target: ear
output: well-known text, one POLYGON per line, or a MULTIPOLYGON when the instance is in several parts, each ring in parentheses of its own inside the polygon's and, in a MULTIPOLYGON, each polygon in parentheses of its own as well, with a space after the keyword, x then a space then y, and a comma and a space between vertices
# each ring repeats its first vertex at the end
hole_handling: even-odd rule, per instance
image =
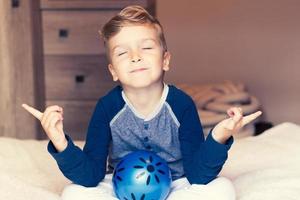
POLYGON ((108 68, 112 76, 113 80, 114 81, 118 81, 118 77, 116 73, 112 64, 110 64, 109 63, 108 68))
POLYGON ((169 65, 170 63, 171 56, 170 52, 166 51, 165 53, 164 51, 163 60, 163 70, 165 71, 169 71, 170 67, 169 65))

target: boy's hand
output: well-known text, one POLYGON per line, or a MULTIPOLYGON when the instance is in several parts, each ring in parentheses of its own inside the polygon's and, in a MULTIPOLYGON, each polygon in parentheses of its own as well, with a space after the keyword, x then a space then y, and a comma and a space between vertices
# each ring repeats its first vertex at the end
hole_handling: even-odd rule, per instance
POLYGON ((217 124, 214 128, 212 132, 212 135, 214 139, 220 143, 224 144, 231 136, 235 134, 244 126, 254 120, 262 114, 262 112, 258 111, 252 114, 245 116, 243 116, 242 109, 237 107, 233 107, 227 110, 227 114, 229 115, 229 118, 222 121, 217 124))
POLYGON ((22 104, 22 107, 25 109, 40 121, 42 126, 50 140, 51 140, 53 144, 59 152, 63 151, 67 146, 67 139, 66 141, 65 135, 63 131, 63 122, 62 124, 63 118, 63 110, 61 107, 54 105, 56 106, 51 106, 47 107, 45 111, 43 113, 36 109, 26 104, 22 104))

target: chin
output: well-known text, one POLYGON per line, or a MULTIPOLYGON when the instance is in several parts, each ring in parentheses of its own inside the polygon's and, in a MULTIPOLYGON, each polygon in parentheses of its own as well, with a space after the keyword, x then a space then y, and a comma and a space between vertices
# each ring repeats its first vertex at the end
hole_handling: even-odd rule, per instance
POLYGON ((138 77, 133 77, 130 79, 128 79, 122 83, 122 85, 128 88, 134 88, 139 89, 146 88, 150 88, 154 86, 159 85, 163 83, 163 76, 157 76, 153 77, 145 76, 142 76, 138 77))
POLYGON ((150 88, 154 86, 160 84, 157 82, 151 82, 145 83, 144 81, 142 82, 136 82, 133 84, 127 85, 127 87, 133 88, 137 89, 150 88))

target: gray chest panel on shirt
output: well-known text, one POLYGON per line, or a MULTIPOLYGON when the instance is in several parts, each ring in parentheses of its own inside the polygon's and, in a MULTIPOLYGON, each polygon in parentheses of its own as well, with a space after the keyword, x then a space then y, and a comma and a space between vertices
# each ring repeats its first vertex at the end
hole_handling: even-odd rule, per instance
POLYGON ((124 108, 117 114, 110 124, 112 139, 109 156, 110 166, 114 167, 119 162, 122 157, 131 152, 138 150, 148 150, 154 152, 168 162, 168 164, 171 169, 173 180, 183 176, 184 175, 181 158, 180 145, 178 135, 179 124, 169 105, 165 102, 161 109, 156 116, 148 121, 146 121, 136 116, 132 110, 125 104, 124 108))

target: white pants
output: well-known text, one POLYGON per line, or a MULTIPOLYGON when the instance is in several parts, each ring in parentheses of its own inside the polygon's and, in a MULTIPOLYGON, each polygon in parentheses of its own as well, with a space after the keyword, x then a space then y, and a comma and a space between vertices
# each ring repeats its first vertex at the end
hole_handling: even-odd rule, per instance
MULTIPOLYGON (((233 185, 229 179, 223 177, 219 177, 212 181, 206 185, 189 184, 188 180, 185 178, 179 179, 172 182, 170 193, 167 200, 226 200, 235 200, 235 191, 233 185)), ((98 186, 94 187, 84 187, 79 185, 71 184, 65 187, 62 194, 62 199, 65 200, 119 200, 114 194, 112 183, 112 175, 108 174, 98 186)))

